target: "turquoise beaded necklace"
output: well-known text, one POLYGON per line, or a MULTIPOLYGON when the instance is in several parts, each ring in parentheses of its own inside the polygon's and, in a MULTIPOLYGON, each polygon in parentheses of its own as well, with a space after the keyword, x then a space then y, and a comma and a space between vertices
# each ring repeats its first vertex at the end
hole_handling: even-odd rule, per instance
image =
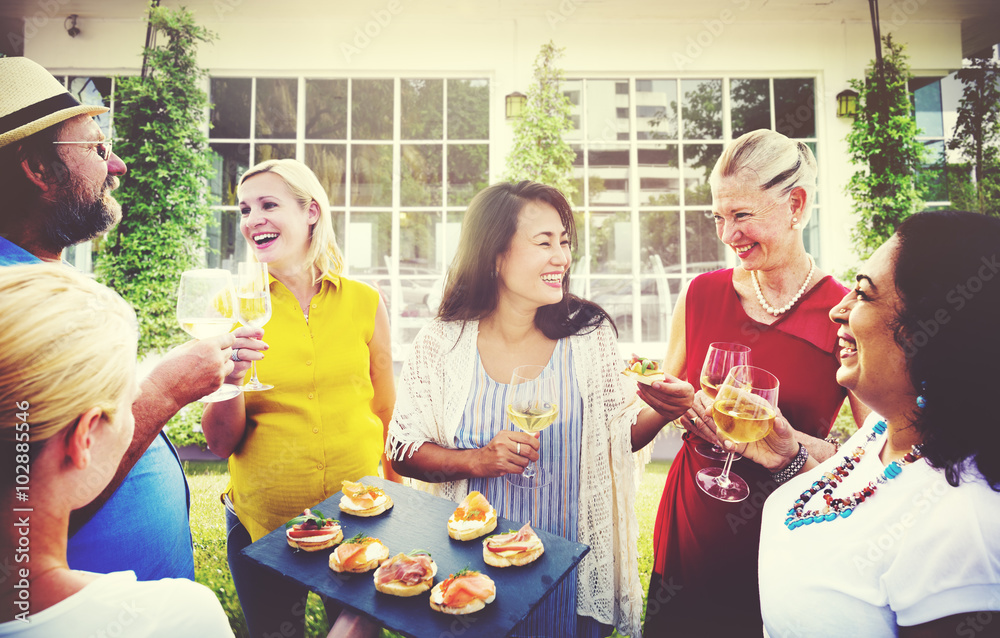
POLYGON ((858 505, 874 495, 879 486, 900 475, 905 465, 912 463, 922 456, 921 445, 914 445, 909 453, 885 467, 884 471, 860 491, 854 492, 849 498, 834 498, 833 491, 847 476, 864 455, 869 444, 876 440, 888 430, 885 421, 880 420, 867 437, 863 446, 859 446, 851 453, 843 457, 843 462, 831 471, 825 473, 797 498, 788 512, 785 524, 791 531, 801 526, 836 520, 838 516, 847 519, 858 505), (822 493, 825 504, 821 509, 806 510, 806 506, 817 493, 822 493))

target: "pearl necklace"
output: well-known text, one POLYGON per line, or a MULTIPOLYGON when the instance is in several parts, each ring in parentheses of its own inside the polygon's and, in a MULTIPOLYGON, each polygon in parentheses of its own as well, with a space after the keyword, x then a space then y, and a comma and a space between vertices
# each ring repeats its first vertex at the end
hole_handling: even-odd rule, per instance
POLYGON ((913 445, 911 451, 902 458, 887 465, 881 474, 862 489, 845 498, 834 498, 833 491, 847 476, 864 455, 868 445, 887 431, 886 421, 879 421, 867 437, 863 446, 859 446, 850 454, 843 457, 843 462, 831 471, 825 473, 797 498, 786 516, 785 525, 790 531, 802 526, 849 517, 857 506, 874 495, 879 486, 900 475, 906 465, 914 462, 922 456, 922 445, 913 445), (815 494, 822 492, 825 504, 818 509, 806 510, 805 508, 815 494))
POLYGON ((815 263, 811 256, 807 254, 811 265, 810 269, 805 280, 797 292, 787 304, 781 308, 773 308, 765 299, 755 270, 750 271, 755 291, 759 302, 763 309, 770 314, 776 317, 790 310, 797 302, 806 290, 811 280, 815 270, 815 263))

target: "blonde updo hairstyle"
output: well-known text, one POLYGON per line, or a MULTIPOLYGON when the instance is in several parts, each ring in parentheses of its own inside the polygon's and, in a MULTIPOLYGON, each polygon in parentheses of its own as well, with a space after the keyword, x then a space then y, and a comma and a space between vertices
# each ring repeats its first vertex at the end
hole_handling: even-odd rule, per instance
POLYGON ((241 177, 239 182, 240 186, 251 177, 270 172, 282 178, 298 204, 305 210, 315 200, 320 211, 319 218, 310 230, 310 247, 306 257, 318 272, 314 281, 318 283, 324 275, 340 275, 343 269, 343 256, 336 239, 329 207, 328 195, 313 171, 300 161, 292 159, 273 159, 261 162, 246 171, 241 177))
POLYGON ((713 190, 718 189, 722 179, 731 178, 743 179, 758 186, 762 192, 771 192, 776 199, 789 194, 794 188, 802 188, 806 193, 806 201, 798 220, 798 229, 804 228, 811 217, 815 195, 817 176, 817 165, 815 157, 808 145, 792 140, 780 133, 767 129, 759 129, 745 134, 733 141, 723 152, 712 172, 710 180, 713 190))
POLYGON ((118 294, 63 264, 47 263, 0 267, 0 373, 0 403, 5 411, 0 423, 0 441, 8 448, 18 438, 16 424, 27 421, 32 453, 39 451, 42 443, 74 424, 81 414, 96 406, 107 420, 115 418, 122 397, 134 381, 138 332, 134 311, 118 294))

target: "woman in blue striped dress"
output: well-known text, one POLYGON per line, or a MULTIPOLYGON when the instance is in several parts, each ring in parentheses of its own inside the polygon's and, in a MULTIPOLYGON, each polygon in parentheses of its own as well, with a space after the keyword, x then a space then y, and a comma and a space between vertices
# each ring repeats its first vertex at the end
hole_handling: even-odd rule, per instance
POLYGON ((459 502, 471 490, 481 491, 502 516, 592 547, 575 571, 514 631, 517 636, 608 636, 614 625, 623 633, 639 637, 643 598, 636 565, 638 529, 633 509, 639 472, 648 455, 640 452, 666 423, 687 411, 694 395, 690 385, 673 378, 639 389, 623 375, 613 324, 603 308, 568 293, 575 224, 569 204, 558 189, 527 181, 495 184, 476 195, 464 217, 460 241, 437 318, 420 332, 404 368, 386 449, 399 473, 427 482, 431 491, 459 502), (546 366, 558 379, 560 416, 540 440, 511 428, 504 411, 512 369, 527 364, 546 366), (538 460, 553 479, 541 489, 516 488, 502 479, 505 474, 521 474, 530 461, 538 460))

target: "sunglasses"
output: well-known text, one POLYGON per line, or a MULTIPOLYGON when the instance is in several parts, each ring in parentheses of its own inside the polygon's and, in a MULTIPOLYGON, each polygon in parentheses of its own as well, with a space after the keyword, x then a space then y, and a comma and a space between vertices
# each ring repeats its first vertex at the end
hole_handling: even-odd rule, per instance
POLYGON ((55 141, 51 143, 55 144, 80 145, 94 147, 99 157, 104 161, 108 161, 112 152, 112 139, 106 139, 99 141, 55 141))

